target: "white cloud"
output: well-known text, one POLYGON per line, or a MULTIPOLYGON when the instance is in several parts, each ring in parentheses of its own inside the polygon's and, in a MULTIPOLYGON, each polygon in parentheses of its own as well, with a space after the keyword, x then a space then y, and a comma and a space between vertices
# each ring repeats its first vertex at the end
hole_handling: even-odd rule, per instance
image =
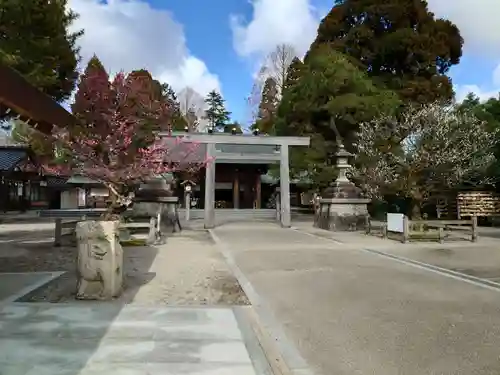
MULTIPOLYGON (((245 20, 238 16, 231 16, 231 24, 233 31, 235 48, 238 53, 243 56, 266 53, 274 46, 281 43, 293 44, 298 51, 305 52, 315 37, 319 21, 330 9, 315 7, 312 3, 322 3, 316 0, 250 0, 253 6, 253 15, 251 20, 245 20)), ((500 12, 500 0, 477 0, 473 3, 469 0, 428 0, 430 10, 438 16, 451 20, 458 26, 465 41, 465 49, 467 53, 479 54, 486 57, 500 57, 500 25, 497 21, 497 16, 500 12)))
POLYGON ((500 63, 496 68, 493 73, 493 83, 496 87, 500 87, 500 63))
POLYGON ((464 48, 465 52, 487 58, 496 58, 500 57, 500 23, 498 23, 498 14, 500 14, 500 1, 496 0, 478 0, 474 1, 466 0, 428 0, 430 10, 434 12, 436 16, 445 18, 450 20, 457 25, 464 40, 464 48))
MULTIPOLYGON (((316 36, 318 26, 321 19, 327 14, 330 9, 318 8, 312 5, 322 3, 317 0, 251 0, 253 7, 253 14, 251 20, 245 20, 238 16, 231 16, 231 22, 234 47, 238 54, 244 57, 250 57, 258 61, 278 44, 285 43, 293 45, 300 54, 305 53, 316 36)), ((430 10, 440 17, 450 20, 458 26, 464 39, 464 54, 480 58, 496 60, 500 59, 500 25, 497 21, 497 16, 500 12, 500 0, 477 0, 473 3, 469 0, 428 0, 430 10)), ((483 99, 498 95, 500 88, 500 64, 491 76, 491 84, 486 87, 479 87, 474 84, 456 86, 457 98, 462 99, 468 92, 472 91, 476 93, 483 99)))
POLYGON ((127 72, 137 69, 147 69, 155 78, 172 85, 177 91, 186 86, 190 86, 203 95, 213 89, 221 90, 218 77, 210 72, 204 62, 189 53, 187 48, 183 28, 168 11, 155 9, 142 0, 109 0, 105 3, 101 0, 70 0, 69 6, 81 16, 72 26, 76 29, 84 29, 85 33, 78 43, 81 47, 82 65, 95 53, 110 73, 115 73, 121 70, 127 72))
POLYGON ((230 20, 233 33, 234 47, 239 55, 247 57, 252 56, 261 57, 272 51, 276 45, 285 43, 291 45, 302 55, 308 50, 311 43, 315 39, 319 22, 321 18, 317 9, 312 6, 309 0, 252 0, 253 10, 253 18, 248 21, 239 16, 232 15, 230 20))
POLYGON ((457 101, 461 101, 465 98, 468 93, 472 92, 476 94, 482 101, 486 100, 492 97, 498 97, 500 92, 500 63, 494 70, 491 76, 491 80, 492 84, 485 87, 481 87, 475 84, 455 85, 456 97, 457 101))
MULTIPOLYGON (((500 57, 500 25, 497 21, 497 16, 500 12, 500 1, 496 0, 476 0, 474 3, 469 0, 428 0, 430 10, 434 12, 436 16, 448 19, 457 25, 464 40, 464 49, 463 53, 469 56, 473 56, 477 59, 483 59, 497 61, 500 57)), ((469 92, 474 92, 482 100, 486 100, 491 97, 497 97, 500 90, 500 63, 493 72, 486 72, 491 78, 490 84, 483 86, 472 84, 457 85, 455 88, 457 100, 462 101, 469 92)))

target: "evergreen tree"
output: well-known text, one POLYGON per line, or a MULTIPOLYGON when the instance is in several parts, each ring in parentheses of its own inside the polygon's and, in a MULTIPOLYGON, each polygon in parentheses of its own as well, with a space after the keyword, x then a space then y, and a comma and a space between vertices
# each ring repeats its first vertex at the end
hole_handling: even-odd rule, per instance
POLYGON ((77 66, 79 59, 78 48, 76 44, 77 39, 82 35, 83 31, 69 32, 69 28, 77 16, 74 12, 68 10, 67 0, 54 0, 50 1, 34 0, 0 0, 0 61, 18 71, 33 85, 57 101, 61 102, 68 99, 73 91, 78 77, 77 66))
POLYGON ((264 133, 269 134, 274 132, 274 122, 279 102, 278 99, 278 89, 276 81, 270 76, 265 82, 263 89, 256 123, 251 127, 254 129, 258 129, 264 133))
POLYGON ((315 51, 301 69, 300 78, 284 91, 284 95, 279 105, 276 125, 277 135, 292 135, 299 136, 306 135, 311 137, 311 148, 291 150, 291 171, 296 177, 306 171, 316 187, 326 187, 336 177, 335 160, 335 153, 337 149, 337 136, 333 124, 340 134, 348 151, 354 151, 353 143, 360 124, 384 113, 391 113, 399 107, 400 103, 395 93, 377 88, 366 74, 351 64, 345 56, 323 45, 323 47, 315 51))
POLYGON ((303 63, 299 58, 295 57, 292 61, 288 69, 287 74, 284 85, 284 90, 286 90, 290 88, 296 82, 297 82, 300 77, 301 73, 301 69, 302 69, 304 65, 303 63))
POLYGON ((187 125, 187 121, 182 114, 180 108, 180 104, 176 94, 172 87, 167 83, 161 83, 153 78, 149 71, 143 69, 134 71, 129 74, 129 79, 137 79, 142 80, 145 84, 143 88, 145 94, 153 93, 155 100, 165 104, 171 111, 171 116, 168 122, 158 123, 149 130, 153 131, 161 131, 165 132, 172 131, 184 131, 187 125))
POLYGON ((242 128, 239 122, 235 121, 234 123, 230 123, 225 126, 223 132, 226 133, 231 133, 233 132, 237 134, 242 134, 243 132, 242 128))
POLYGON ((386 87, 396 92, 405 102, 430 103, 439 100, 449 100, 454 96, 451 80, 446 76, 451 66, 459 63, 462 52, 463 40, 457 27, 448 20, 438 19, 428 9, 426 0, 336 0, 336 4, 320 24, 317 37, 311 48, 310 53, 322 45, 328 45, 332 48, 349 56, 352 62, 386 87))
MULTIPOLYGON (((113 99, 111 92, 111 87, 110 78, 102 63, 95 54, 89 61, 83 73, 80 77, 77 91, 75 95, 74 101, 71 106, 72 114, 77 118, 79 127, 73 131, 92 132, 99 132, 103 134, 107 131, 106 127, 109 122, 105 115, 106 109, 110 106, 113 99)), ((131 76, 136 76, 144 74, 136 71, 131 73, 131 76)))
POLYGON ((161 93, 163 100, 169 102, 172 109, 172 130, 179 131, 183 131, 188 127, 188 122, 181 112, 180 105, 179 101, 175 92, 171 86, 167 83, 163 83, 161 86, 161 93))
POLYGON ((229 119, 230 112, 226 110, 225 105, 225 101, 222 97, 221 94, 214 90, 207 94, 205 101, 207 108, 205 111, 205 117, 203 117, 209 121, 209 126, 214 130, 223 130, 229 119))

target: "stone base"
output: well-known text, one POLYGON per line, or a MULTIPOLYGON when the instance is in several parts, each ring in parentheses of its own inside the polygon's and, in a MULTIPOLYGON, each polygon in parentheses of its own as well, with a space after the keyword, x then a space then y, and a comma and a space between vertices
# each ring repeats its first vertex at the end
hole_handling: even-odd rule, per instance
POLYGON ((133 206, 132 207, 132 216, 142 216, 155 217, 165 209, 161 203, 145 202, 134 202, 133 206))
POLYGON ((335 214, 331 216, 325 215, 318 220, 317 226, 322 229, 334 231, 355 231, 366 230, 367 220, 367 215, 339 215, 335 214))
POLYGON ((367 205, 370 201, 370 200, 359 198, 325 198, 320 200, 315 224, 318 228, 335 231, 357 231, 366 229, 367 219, 369 216, 367 205))
POLYGON ((76 299, 108 300, 118 296, 122 293, 123 275, 123 250, 119 242, 118 233, 119 221, 84 221, 78 223, 76 227, 76 232, 78 251, 77 274, 77 288, 76 299))

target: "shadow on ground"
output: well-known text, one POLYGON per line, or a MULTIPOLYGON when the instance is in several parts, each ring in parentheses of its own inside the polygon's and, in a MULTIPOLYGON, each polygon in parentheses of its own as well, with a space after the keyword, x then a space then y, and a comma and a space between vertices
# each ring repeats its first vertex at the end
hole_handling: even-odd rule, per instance
MULTIPOLYGON (((152 329, 140 331, 140 325, 124 330, 118 329, 122 324, 117 319, 127 303, 131 302, 141 286, 150 282, 156 275, 149 271, 157 254, 157 249, 151 246, 137 247, 124 247, 124 292, 120 297, 112 301, 75 301, 77 247, 68 245, 53 247, 53 229, 33 232, 23 231, 3 231, 0 235, 0 273, 10 273, 9 288, 16 281, 14 273, 30 273, 18 276, 19 290, 24 288, 27 277, 36 277, 37 272, 46 272, 63 271, 63 275, 21 297, 17 302, 32 302, 28 303, 0 304, 0 371, 2 375, 46 374, 55 375, 77 375, 85 368, 86 364, 102 345, 103 338, 109 338, 107 352, 113 351, 115 347, 123 347, 119 352, 122 357, 133 356, 140 352, 140 347, 133 350, 121 341, 113 341, 113 337, 123 339, 152 335, 152 329)), ((140 313, 130 308, 126 316, 140 313)), ((0 295, 5 294, 0 284, 0 295)))

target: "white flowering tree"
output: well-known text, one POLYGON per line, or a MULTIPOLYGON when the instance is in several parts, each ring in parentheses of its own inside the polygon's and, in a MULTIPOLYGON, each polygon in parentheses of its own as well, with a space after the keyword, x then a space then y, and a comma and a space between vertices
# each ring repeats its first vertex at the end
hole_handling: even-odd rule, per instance
POLYGON ((431 192, 443 191, 468 184, 481 185, 493 182, 488 176, 487 169, 495 159, 492 150, 497 141, 497 133, 486 130, 485 124, 468 111, 459 111, 454 107, 435 103, 417 108, 410 108, 397 117, 383 117, 361 124, 358 136, 356 162, 351 172, 353 180, 357 182, 371 198, 380 198, 385 194, 395 194, 412 200, 412 218, 420 218, 422 204, 428 199, 431 192))

